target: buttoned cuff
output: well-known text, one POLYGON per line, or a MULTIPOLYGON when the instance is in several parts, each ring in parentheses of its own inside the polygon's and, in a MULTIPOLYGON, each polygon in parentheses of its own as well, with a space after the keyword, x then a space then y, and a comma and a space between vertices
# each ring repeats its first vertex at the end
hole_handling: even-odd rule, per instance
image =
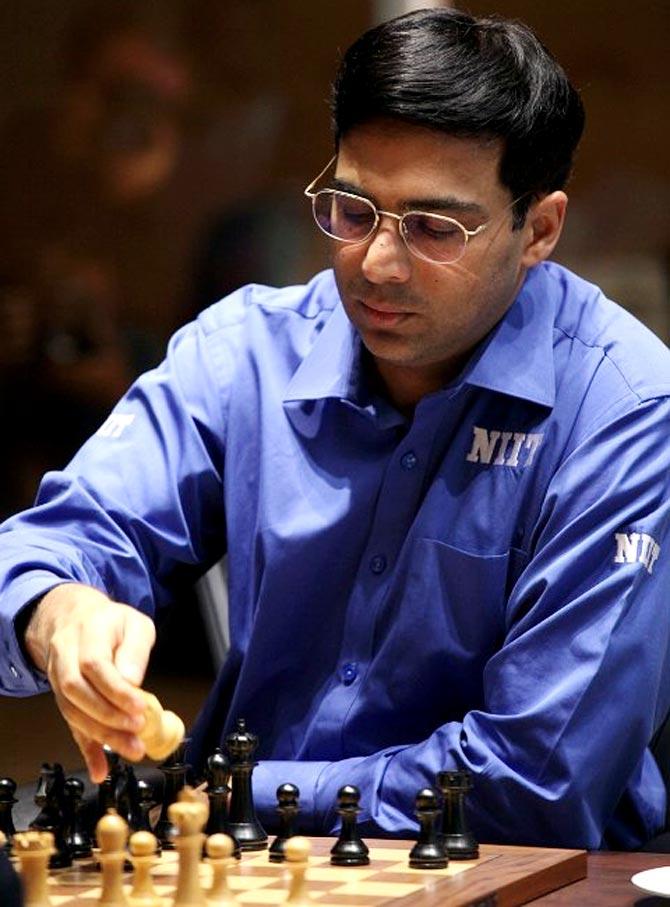
POLYGON ((11 592, 6 592, 0 613, 0 633, 3 649, 0 659, 0 694, 12 696, 27 696, 45 692, 50 688, 45 674, 34 667, 26 658, 16 634, 15 621, 21 612, 47 593, 51 589, 68 581, 47 571, 32 571, 18 578, 12 583, 11 592))

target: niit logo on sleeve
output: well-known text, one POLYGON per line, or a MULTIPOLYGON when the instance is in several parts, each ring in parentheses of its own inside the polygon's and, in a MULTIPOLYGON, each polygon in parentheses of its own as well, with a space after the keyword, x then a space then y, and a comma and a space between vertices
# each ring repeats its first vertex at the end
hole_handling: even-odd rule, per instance
POLYGON ((616 551, 614 557, 614 563, 620 564, 629 563, 642 563, 649 574, 652 574, 653 567, 660 554, 661 549, 659 544, 649 535, 643 532, 615 533, 616 551))
POLYGON ((473 425, 473 439, 472 446, 466 457, 466 461, 474 463, 481 463, 495 466, 524 467, 530 466, 543 439, 543 433, 529 433, 500 430, 491 430, 473 425))
POLYGON ((97 436, 109 438, 118 438, 128 426, 132 424, 135 419, 135 414, 121 413, 112 413, 95 433, 97 436))

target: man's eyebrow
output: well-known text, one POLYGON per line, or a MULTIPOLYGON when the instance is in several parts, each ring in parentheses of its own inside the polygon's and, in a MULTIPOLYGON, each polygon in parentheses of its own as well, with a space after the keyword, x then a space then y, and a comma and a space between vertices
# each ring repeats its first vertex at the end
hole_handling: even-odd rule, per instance
MULTIPOLYGON (((438 212, 443 212, 451 214, 458 213, 464 213, 485 216, 489 214, 487 208, 476 202, 452 196, 436 197, 426 197, 406 199, 401 207, 406 210, 414 210, 438 212)), ((346 192, 363 197, 376 204, 376 199, 358 186, 336 177, 331 180, 331 188, 346 192)))

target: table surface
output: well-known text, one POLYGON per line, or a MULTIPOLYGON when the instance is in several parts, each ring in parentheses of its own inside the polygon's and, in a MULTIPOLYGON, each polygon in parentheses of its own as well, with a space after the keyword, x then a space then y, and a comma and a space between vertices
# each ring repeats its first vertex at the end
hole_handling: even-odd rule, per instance
POLYGON ((607 852, 589 853, 587 860, 588 874, 587 878, 546 895, 533 901, 533 905, 569 905, 573 907, 637 907, 667 907, 670 903, 668 899, 654 896, 636 888, 630 881, 631 876, 643 870, 664 866, 670 866, 670 854, 607 852))

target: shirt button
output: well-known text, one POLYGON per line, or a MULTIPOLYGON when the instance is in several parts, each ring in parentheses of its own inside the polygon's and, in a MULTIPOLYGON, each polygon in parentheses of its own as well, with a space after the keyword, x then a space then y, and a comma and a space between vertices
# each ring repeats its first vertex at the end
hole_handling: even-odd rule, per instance
POLYGON ((414 451, 407 451, 401 458, 400 462, 402 469, 408 471, 412 470, 416 467, 418 462, 418 458, 414 451))
POLYGON ((353 663, 345 663, 342 667, 340 673, 341 679, 344 685, 351 685, 358 675, 358 668, 357 664, 352 662, 353 663))
POLYGON ((18 678, 19 677, 19 673, 15 666, 12 664, 10 664, 9 667, 10 672, 14 678, 18 678))
POLYGON ((371 558, 369 564, 370 569, 373 573, 378 575, 382 573, 386 569, 387 563, 386 557, 381 554, 380 555, 376 555, 371 558))

